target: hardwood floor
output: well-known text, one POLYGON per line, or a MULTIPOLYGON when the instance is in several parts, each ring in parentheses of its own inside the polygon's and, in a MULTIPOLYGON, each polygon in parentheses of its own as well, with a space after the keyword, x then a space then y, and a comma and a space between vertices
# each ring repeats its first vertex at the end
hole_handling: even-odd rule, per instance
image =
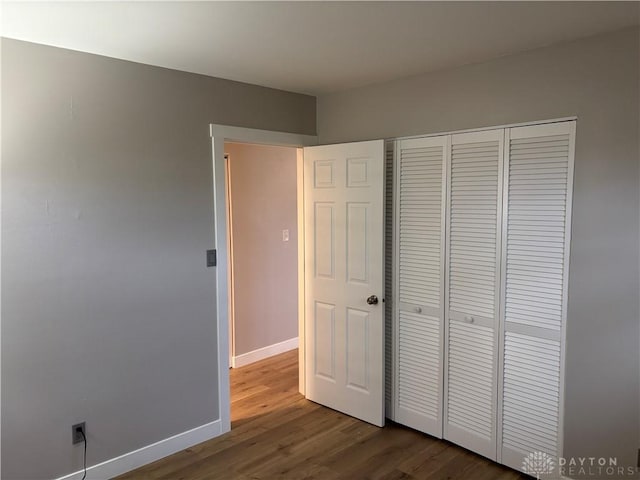
POLYGON ((446 479, 505 480, 529 478, 445 441, 439 440, 390 422, 382 430, 306 400, 298 393, 297 349, 248 366, 231 370, 232 414, 232 432, 175 454, 117 478, 117 480, 198 480, 212 479, 263 480, 279 479, 286 480, 319 479, 442 480, 446 479))

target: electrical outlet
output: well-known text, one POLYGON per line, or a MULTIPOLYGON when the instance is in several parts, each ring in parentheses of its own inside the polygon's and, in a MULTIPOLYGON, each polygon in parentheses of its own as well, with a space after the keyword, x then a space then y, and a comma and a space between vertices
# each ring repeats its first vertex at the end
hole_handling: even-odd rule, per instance
POLYGON ((86 435, 86 427, 85 422, 81 422, 83 423, 76 424, 72 426, 72 444, 76 444, 81 443, 85 441, 86 435))

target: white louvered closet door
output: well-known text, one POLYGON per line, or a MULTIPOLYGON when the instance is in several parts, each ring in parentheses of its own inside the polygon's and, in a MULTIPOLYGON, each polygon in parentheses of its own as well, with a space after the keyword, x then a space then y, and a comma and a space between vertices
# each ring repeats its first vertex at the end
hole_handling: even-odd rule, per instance
POLYGON ((496 456, 497 380, 500 252, 502 197, 502 172, 504 129, 451 135, 450 181, 448 202, 447 297, 446 321, 445 404, 444 438, 494 460, 496 456))
POLYGON ((563 349, 566 313, 569 249, 570 216, 573 169, 575 121, 553 124, 507 129, 508 160, 505 170, 506 184, 504 205, 506 212, 503 238, 504 322, 501 397, 501 463, 522 470, 523 458, 531 452, 543 452, 554 457, 561 455, 563 349))
POLYGON ((394 241, 396 266, 396 292, 395 371, 394 420, 437 437, 442 437, 443 365, 444 245, 446 191, 445 173, 448 136, 402 140, 397 142, 396 153, 396 217, 398 224, 394 241))

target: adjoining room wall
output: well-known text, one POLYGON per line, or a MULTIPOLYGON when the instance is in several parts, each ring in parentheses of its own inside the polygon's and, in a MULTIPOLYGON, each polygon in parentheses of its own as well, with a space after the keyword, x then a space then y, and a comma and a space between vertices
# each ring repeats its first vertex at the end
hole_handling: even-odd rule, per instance
POLYGON ((577 134, 566 353, 565 457, 617 457, 619 465, 636 466, 639 437, 640 328, 638 296, 639 292, 639 88, 640 30, 634 28, 501 58, 487 62, 318 97, 318 132, 321 143, 330 143, 421 134, 572 116, 577 115, 577 134))
POLYGON ((235 357, 241 356, 298 337, 298 304, 297 173, 297 153, 295 148, 226 143, 224 152, 229 154, 230 192, 232 203, 232 231, 234 303, 234 325, 235 357), (283 232, 286 228, 289 232, 289 241, 283 241, 283 232))
POLYGON ((215 289, 215 269, 206 267, 205 250, 214 246, 210 123, 310 134, 315 134, 315 98, 234 82, 2 38, 2 477, 8 479, 52 479, 82 468, 82 447, 71 445, 71 424, 87 421, 88 465, 94 465, 219 419, 215 289))

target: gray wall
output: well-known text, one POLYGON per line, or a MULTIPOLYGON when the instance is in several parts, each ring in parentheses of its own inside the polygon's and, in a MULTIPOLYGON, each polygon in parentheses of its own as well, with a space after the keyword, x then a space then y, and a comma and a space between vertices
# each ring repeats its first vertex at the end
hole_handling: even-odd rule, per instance
POLYGON ((315 134, 315 98, 70 51, 2 39, 2 474, 5 479, 42 479, 55 477, 81 469, 81 447, 71 447, 71 424, 86 420, 89 440, 88 463, 92 465, 218 419, 214 269, 205 268, 205 250, 213 245, 212 160, 208 126, 209 122, 310 134, 315 134))
POLYGON ((297 153, 295 148, 226 143, 225 151, 229 156, 232 213, 234 314, 234 354, 237 356, 293 338, 298 337, 298 311, 297 190, 297 153), (289 242, 282 242, 282 232, 285 228, 289 230, 289 242))
POLYGON ((639 73, 639 29, 632 29, 498 59, 493 61, 324 96, 318 98, 318 134, 322 143, 394 137, 578 115, 567 334, 565 437, 565 456, 618 457, 620 464, 635 466, 639 439, 639 270, 639 73))

